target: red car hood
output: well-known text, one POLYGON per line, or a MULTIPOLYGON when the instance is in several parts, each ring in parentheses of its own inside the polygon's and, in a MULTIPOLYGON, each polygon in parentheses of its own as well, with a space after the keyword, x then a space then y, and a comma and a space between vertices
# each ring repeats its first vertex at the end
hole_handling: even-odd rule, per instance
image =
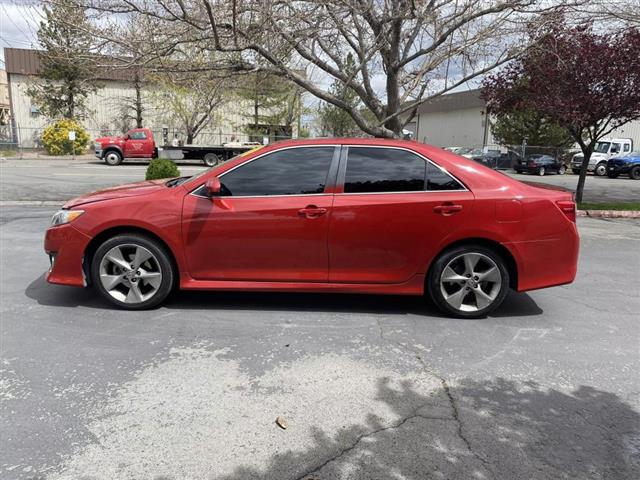
POLYGON ((118 141, 123 140, 123 137, 117 136, 109 136, 107 137, 103 137, 97 138, 96 137, 95 142, 102 144, 105 143, 109 144, 113 143, 117 143, 118 141))
POLYGON ((165 184, 168 179, 156 180, 140 182, 112 187, 87 194, 73 199, 64 204, 63 208, 71 208, 83 204, 106 200, 130 197, 153 193, 165 188, 165 184))

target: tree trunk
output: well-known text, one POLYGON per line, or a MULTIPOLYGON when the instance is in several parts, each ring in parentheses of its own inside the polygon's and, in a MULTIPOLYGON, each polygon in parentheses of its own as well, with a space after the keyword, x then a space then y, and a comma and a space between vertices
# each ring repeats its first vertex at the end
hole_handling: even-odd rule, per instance
POLYGON ((143 128, 143 115, 142 92, 142 87, 140 79, 137 73, 136 75, 135 82, 136 99, 135 100, 136 122, 136 128, 143 128))
POLYGON ((590 146, 585 149, 582 149, 583 156, 583 160, 581 166, 578 183, 576 190, 575 198, 577 203, 582 203, 584 187, 585 183, 588 166, 592 152, 592 146, 590 146))

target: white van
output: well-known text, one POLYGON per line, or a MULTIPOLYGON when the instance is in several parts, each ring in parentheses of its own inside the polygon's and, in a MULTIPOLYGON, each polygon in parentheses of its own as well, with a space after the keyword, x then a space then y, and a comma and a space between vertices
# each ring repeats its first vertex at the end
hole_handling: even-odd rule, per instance
MULTIPOLYGON (((588 165, 588 172, 593 172, 598 176, 604 176, 607 172, 607 160, 615 155, 622 155, 630 153, 633 149, 633 140, 629 138, 615 138, 611 139, 602 139, 596 143, 588 165)), ((573 156, 571 164, 571 167, 574 174, 579 174, 584 156, 580 153, 573 156)))

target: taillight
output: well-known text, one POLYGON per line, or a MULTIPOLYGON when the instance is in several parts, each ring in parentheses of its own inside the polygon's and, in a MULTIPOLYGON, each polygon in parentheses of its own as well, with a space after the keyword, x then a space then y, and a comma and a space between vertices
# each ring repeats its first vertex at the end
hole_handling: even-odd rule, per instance
POLYGON ((528 162, 528 166, 536 166, 536 162, 533 160, 529 160, 528 162))
POLYGON ((556 204, 560 209, 567 217, 571 221, 575 223, 576 221, 576 203, 573 201, 568 201, 557 201, 556 204))

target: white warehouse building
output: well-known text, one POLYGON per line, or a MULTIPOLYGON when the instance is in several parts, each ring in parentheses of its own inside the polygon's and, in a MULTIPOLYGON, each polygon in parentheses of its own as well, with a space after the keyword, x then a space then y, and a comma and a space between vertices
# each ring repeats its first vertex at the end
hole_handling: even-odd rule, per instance
MULTIPOLYGON (((405 128, 413 132, 415 140, 441 147, 479 147, 496 144, 491 129, 491 118, 487 114, 486 103, 480 97, 480 89, 470 90, 446 94, 424 103, 420 106, 416 115, 405 128)), ((640 150, 640 120, 627 124, 608 135, 609 138, 632 138, 635 150, 640 150)))

